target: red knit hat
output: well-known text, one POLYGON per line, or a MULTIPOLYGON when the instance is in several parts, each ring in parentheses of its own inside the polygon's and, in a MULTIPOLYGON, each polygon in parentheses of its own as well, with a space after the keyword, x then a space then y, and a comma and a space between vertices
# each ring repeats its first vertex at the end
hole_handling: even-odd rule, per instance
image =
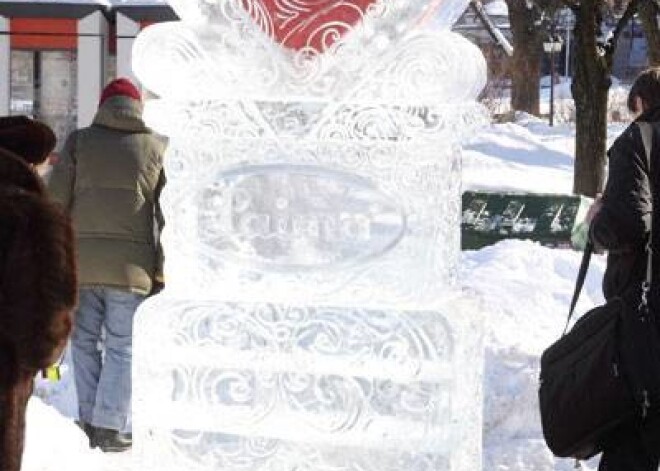
POLYGON ((125 78, 118 78, 109 83, 104 89, 100 97, 99 106, 103 104, 108 98, 115 96, 125 96, 139 101, 141 100, 141 96, 140 92, 131 81, 125 78))

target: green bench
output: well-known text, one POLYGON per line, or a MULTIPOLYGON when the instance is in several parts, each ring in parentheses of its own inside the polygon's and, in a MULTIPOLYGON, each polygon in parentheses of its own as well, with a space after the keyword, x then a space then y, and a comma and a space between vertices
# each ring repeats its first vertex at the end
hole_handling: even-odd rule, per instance
POLYGON ((536 241, 545 246, 582 250, 586 241, 586 226, 583 220, 592 201, 588 197, 570 195, 494 193, 477 191, 465 191, 462 197, 461 245, 463 250, 471 250, 478 249, 505 239, 524 239, 536 241))

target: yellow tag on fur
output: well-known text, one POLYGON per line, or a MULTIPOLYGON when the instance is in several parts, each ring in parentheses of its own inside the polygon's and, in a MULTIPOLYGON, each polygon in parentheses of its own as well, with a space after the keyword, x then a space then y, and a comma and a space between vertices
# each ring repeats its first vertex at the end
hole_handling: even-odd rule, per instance
POLYGON ((42 375, 45 378, 53 382, 57 382, 57 381, 61 380, 61 375, 60 366, 58 365, 52 365, 47 368, 43 370, 42 375))

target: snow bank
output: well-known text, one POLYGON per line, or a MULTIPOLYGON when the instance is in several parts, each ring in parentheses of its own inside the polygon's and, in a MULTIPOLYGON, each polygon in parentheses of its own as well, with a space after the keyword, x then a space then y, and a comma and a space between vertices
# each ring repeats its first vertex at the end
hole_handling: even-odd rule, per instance
POLYGON ((463 162, 463 190, 519 191, 524 192, 571 194, 573 182, 573 162, 574 130, 568 124, 551 128, 545 123, 534 119, 528 120, 526 127, 516 123, 495 124, 485 128, 465 146, 463 162))
POLYGON ((80 428, 76 426, 72 420, 65 417, 39 399, 33 397, 28 404, 26 423, 26 435, 25 450, 23 460, 22 471, 102 471, 103 454, 99 451, 89 449, 87 445, 87 438, 80 428))
MULTIPOLYGON (((574 283, 582 255, 571 250, 549 249, 532 242, 511 240, 477 251, 464 252, 463 258, 462 283, 484 299, 484 305, 490 306, 486 351, 484 423, 484 470, 531 471, 570 470, 574 465, 572 460, 555 460, 543 441, 538 408, 537 395, 540 353, 559 336, 564 327, 574 283)), ((605 258, 595 255, 576 311, 578 315, 602 301, 600 285, 605 264, 605 258)), ((586 465, 596 467, 592 462, 586 465)))

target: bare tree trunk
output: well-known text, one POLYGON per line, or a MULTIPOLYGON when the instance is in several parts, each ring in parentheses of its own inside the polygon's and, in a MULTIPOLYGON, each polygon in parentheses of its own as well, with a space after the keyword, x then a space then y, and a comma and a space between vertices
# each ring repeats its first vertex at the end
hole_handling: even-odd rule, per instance
POLYGON ((576 10, 575 45, 575 65, 572 92, 576 107, 576 138, 574 183, 573 192, 593 197, 602 190, 604 182, 604 171, 606 160, 606 147, 607 129, 606 125, 608 93, 611 82, 609 74, 610 68, 605 57, 598 50, 597 38, 600 28, 600 0, 582 0, 576 10))
POLYGON ((658 24, 658 14, 660 13, 660 9, 658 5, 655 1, 650 0, 641 2, 638 7, 638 13, 644 31, 648 46, 648 56, 650 65, 655 66, 660 65, 660 28, 658 24))
POLYGON ((508 6, 513 45, 514 49, 511 64, 512 87, 511 98, 511 106, 514 110, 527 112, 536 115, 540 115, 540 95, 539 91, 540 73, 540 64, 543 36, 542 29, 535 25, 535 10, 527 6, 527 2, 518 0, 505 0, 508 6))
POLYGON ((571 6, 576 16, 576 23, 574 31, 575 41, 575 65, 572 92, 576 107, 576 142, 574 184, 573 193, 593 196, 602 191, 604 184, 604 173, 606 161, 607 117, 608 93, 611 82, 612 61, 618 40, 626 25, 632 19, 641 0, 630 0, 610 37, 605 44, 598 44, 597 38, 601 37, 602 12, 603 0, 583 0, 571 6))
POLYGON ((603 189, 605 177, 607 128, 606 123, 608 95, 608 89, 594 89, 587 96, 587 106, 576 105, 576 156, 575 161, 573 193, 580 194, 593 197, 603 189))

